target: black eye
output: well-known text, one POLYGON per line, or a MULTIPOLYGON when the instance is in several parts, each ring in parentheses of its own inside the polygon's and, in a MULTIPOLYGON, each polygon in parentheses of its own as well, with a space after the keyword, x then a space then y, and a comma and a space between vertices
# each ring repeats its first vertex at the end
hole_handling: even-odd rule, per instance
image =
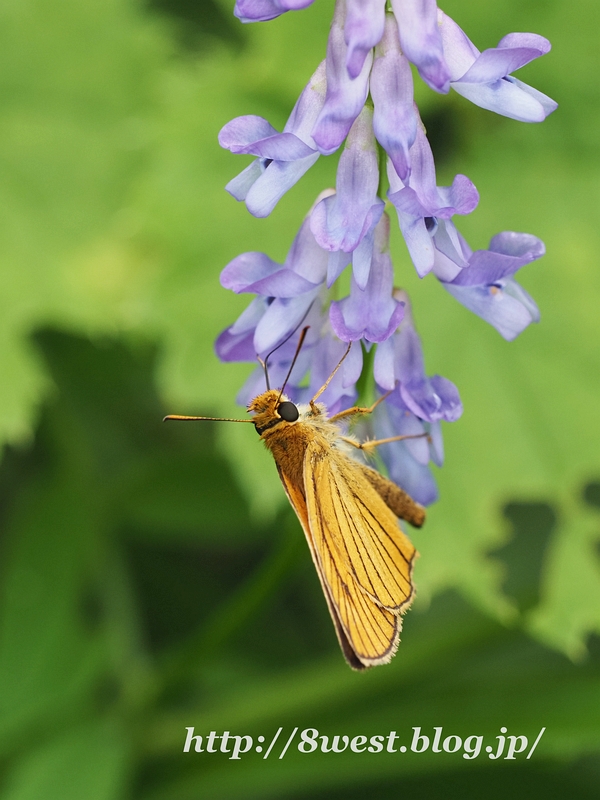
POLYGON ((298 409, 295 404, 289 401, 283 401, 277 408, 277 412, 282 419, 289 422, 295 422, 299 417, 299 413, 298 409))

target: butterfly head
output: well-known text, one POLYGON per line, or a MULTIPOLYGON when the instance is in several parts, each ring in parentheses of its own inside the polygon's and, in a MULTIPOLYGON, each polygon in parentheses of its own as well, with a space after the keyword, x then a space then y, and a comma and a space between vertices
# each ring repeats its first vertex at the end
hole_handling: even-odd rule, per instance
POLYGON ((257 432, 260 436, 267 430, 282 423, 293 423, 297 421, 299 417, 299 411, 297 406, 278 390, 270 389, 254 398, 249 405, 248 410, 254 413, 253 421, 255 425, 257 432))

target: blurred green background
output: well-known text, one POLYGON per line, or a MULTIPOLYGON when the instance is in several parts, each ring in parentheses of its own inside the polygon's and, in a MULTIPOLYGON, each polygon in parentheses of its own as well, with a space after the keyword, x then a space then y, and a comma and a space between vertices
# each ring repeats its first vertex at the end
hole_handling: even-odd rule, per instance
POLYGON ((250 366, 218 364, 212 342, 248 302, 219 288, 218 273, 240 251, 258 249, 281 261, 317 192, 334 182, 336 157, 322 158, 266 220, 255 220, 222 189, 246 162, 218 149, 217 132, 234 115, 260 113, 280 128, 324 51, 333 4, 327 0, 264 25, 242 26, 233 18, 230 0, 24 0, 0 3, 0 434, 4 447, 0 471, 0 792, 3 800, 160 800, 274 798, 416 798, 597 798, 600 773, 600 455, 598 451, 600 271, 598 267, 600 180, 597 34, 600 8, 596 2, 450 0, 442 6, 483 50, 511 31, 536 31, 552 39, 553 51, 518 75, 559 101, 559 110, 541 125, 524 125, 420 88, 417 94, 444 184, 457 172, 467 173, 482 193, 479 209, 458 225, 475 250, 501 230, 527 231, 545 239, 549 254, 519 277, 541 307, 542 321, 511 344, 460 306, 433 279, 417 280, 397 231, 393 244, 398 282, 410 291, 430 373, 442 372, 459 386, 466 409, 462 420, 446 428, 446 465, 438 474, 442 497, 414 539, 422 555, 415 574, 419 593, 393 664, 358 675, 344 664, 299 526, 285 501, 273 464, 246 425, 162 426, 163 413, 237 414, 234 397, 250 366), (181 753, 187 725, 200 733, 228 731, 253 737, 312 727, 327 735, 399 733, 407 744, 413 727, 493 740, 502 725, 533 740, 543 725, 547 729, 532 760, 465 760, 458 754, 300 754, 292 747, 285 759, 181 753))

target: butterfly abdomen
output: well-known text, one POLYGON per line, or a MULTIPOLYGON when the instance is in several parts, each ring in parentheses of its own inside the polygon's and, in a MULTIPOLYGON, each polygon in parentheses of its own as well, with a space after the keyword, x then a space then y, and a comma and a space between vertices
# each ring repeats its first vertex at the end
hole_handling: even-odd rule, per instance
POLYGON ((394 514, 398 517, 408 522, 415 527, 421 527, 425 521, 426 511, 422 506, 411 498, 409 494, 394 483, 369 466, 361 464, 360 468, 362 473, 394 514))

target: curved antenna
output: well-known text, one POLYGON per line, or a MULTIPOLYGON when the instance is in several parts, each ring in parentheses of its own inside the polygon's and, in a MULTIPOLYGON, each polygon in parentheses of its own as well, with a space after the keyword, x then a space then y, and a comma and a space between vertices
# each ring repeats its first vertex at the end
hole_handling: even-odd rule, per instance
POLYGON ((306 326, 302 331, 299 340, 296 350, 289 369, 280 391, 277 403, 279 403, 283 394, 283 392, 292 372, 304 341, 310 326, 306 326))
MULTIPOLYGON (((268 373, 267 363, 269 358, 292 337, 306 318, 312 307, 314 300, 313 300, 297 325, 288 335, 285 339, 281 342, 272 350, 268 353, 264 360, 257 354, 256 357, 258 361, 263 368, 265 374, 265 378, 267 390, 270 390, 270 383, 268 373)), ((284 387, 289 377, 289 373, 284 383, 284 387)), ((294 360, 297 358, 298 352, 295 353, 294 360)), ((305 329, 308 330, 309 326, 305 329)))
POLYGON ((315 402, 320 395, 324 392, 342 365, 342 364, 349 353, 353 343, 353 341, 350 341, 346 350, 336 366, 325 382, 309 402, 309 403, 314 412, 314 406, 315 402))

